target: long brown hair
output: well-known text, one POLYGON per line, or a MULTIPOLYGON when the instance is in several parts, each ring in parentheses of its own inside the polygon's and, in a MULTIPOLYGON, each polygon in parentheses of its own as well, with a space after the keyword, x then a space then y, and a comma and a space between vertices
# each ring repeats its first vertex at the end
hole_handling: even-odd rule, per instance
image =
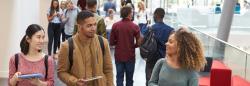
POLYGON ((180 64, 181 67, 190 70, 194 70, 199 71, 203 68, 204 68, 206 61, 204 57, 204 55, 202 45, 198 38, 192 33, 187 31, 184 27, 182 27, 174 33, 177 43, 177 50, 178 60, 180 64))
POLYGON ((59 12, 59 1, 57 0, 53 0, 51 1, 50 10, 50 16, 52 16, 54 12, 59 12), (58 6, 55 8, 54 9, 53 3, 54 1, 58 2, 58 6))

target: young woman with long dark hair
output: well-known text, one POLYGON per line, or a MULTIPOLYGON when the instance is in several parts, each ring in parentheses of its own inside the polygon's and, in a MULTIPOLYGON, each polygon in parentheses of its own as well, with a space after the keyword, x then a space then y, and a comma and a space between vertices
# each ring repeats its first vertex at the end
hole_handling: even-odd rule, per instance
POLYGON ((43 28, 40 26, 36 24, 29 25, 24 36, 21 41, 20 45, 21 49, 21 53, 18 53, 14 55, 10 58, 9 65, 9 86, 53 86, 54 84, 54 63, 53 58, 49 57, 42 52, 42 48, 44 44, 45 33, 43 28), (21 78, 18 76, 25 74, 33 74, 35 73, 39 73, 43 75, 45 77, 39 78, 29 78, 27 79, 21 78))

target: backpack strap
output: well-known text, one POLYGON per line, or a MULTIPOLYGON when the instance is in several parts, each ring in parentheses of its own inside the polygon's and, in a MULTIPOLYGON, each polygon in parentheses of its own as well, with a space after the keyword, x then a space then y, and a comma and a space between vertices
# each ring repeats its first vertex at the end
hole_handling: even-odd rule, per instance
POLYGON ((70 65, 69 64, 69 69, 70 71, 72 66, 73 60, 73 40, 71 36, 69 39, 68 37, 68 49, 69 47, 68 53, 68 57, 70 65))
POLYGON ((45 80, 47 80, 48 72, 48 55, 45 55, 44 66, 45 64, 45 80))
POLYGON ((17 72, 18 70, 18 65, 19 61, 18 54, 15 54, 15 66, 17 72))
MULTIPOLYGON (((45 55, 45 61, 44 59, 45 69, 45 80, 47 80, 48 70, 48 55, 45 55)), ((18 54, 15 54, 15 62, 16 72, 18 69, 19 58, 18 54)))
POLYGON ((103 58, 105 53, 104 43, 102 38, 99 34, 98 36, 99 42, 102 50, 103 58))
MULTIPOLYGON (((68 53, 68 57, 70 65, 69 66, 69 70, 71 70, 73 63, 73 50, 74 48, 73 43, 74 45, 72 37, 70 38, 68 38, 68 49, 69 47, 68 53)), ((104 44, 102 37, 98 35, 99 42, 102 50, 102 54, 104 58, 105 51, 104 44)))

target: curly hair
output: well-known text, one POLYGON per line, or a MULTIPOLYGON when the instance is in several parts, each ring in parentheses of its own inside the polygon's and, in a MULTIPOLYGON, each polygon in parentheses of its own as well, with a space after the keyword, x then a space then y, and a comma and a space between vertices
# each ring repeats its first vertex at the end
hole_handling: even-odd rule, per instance
POLYGON ((204 67, 206 63, 206 59, 205 61, 202 45, 198 38, 192 33, 187 31, 184 27, 181 27, 180 29, 173 33, 177 42, 177 54, 179 58, 178 59, 179 62, 181 67, 190 70, 194 70, 199 71, 204 68, 204 67))

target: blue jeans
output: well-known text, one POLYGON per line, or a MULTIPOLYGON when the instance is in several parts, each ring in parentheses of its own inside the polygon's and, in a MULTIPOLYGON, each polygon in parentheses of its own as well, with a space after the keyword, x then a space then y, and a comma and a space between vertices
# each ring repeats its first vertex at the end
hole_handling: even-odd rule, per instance
POLYGON ((141 35, 145 35, 145 33, 147 30, 147 24, 141 23, 139 23, 140 32, 143 34, 141 35))
POLYGON ((118 61, 115 62, 116 66, 117 73, 116 77, 117 81, 116 79, 117 86, 123 86, 124 76, 124 71, 126 74, 126 86, 133 86, 133 77, 135 65, 135 61, 123 62, 116 62, 118 61))
POLYGON ((110 38, 111 29, 107 29, 106 31, 107 33, 107 38, 109 42, 110 38))

